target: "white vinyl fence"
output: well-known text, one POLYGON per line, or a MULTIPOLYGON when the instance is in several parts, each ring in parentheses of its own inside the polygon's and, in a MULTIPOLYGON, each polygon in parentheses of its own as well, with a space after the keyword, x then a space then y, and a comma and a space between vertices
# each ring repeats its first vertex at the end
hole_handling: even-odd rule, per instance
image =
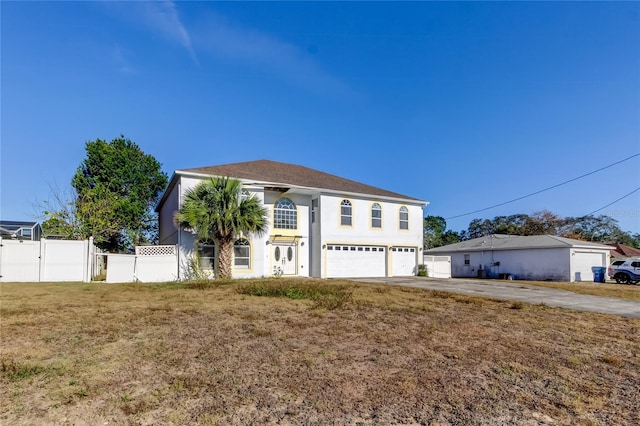
POLYGON ((159 282, 174 281, 178 279, 178 251, 177 246, 169 245, 163 246, 142 246, 136 247, 136 254, 107 254, 107 271, 106 282, 111 283, 136 282, 159 282))
POLYGON ((38 241, 6 239, 0 238, 0 282, 55 282, 66 281, 89 282, 96 273, 96 249, 91 240, 79 241, 55 240, 42 239, 38 241))
POLYGON ((424 263, 427 269, 428 273, 428 277, 439 278, 451 278, 451 256, 432 256, 424 255, 424 263))

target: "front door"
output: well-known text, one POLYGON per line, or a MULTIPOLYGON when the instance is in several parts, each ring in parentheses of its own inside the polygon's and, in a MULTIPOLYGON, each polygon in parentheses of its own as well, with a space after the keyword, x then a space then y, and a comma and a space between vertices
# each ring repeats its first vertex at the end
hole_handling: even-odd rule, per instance
POLYGON ((297 275, 297 249, 296 245, 292 244, 275 243, 272 245, 273 273, 275 275, 297 275))

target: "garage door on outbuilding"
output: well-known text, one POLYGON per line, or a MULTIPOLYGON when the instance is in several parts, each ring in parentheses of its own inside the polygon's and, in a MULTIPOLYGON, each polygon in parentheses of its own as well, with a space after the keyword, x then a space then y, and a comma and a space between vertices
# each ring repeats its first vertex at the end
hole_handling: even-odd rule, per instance
POLYGON ((386 248, 382 246, 368 245, 328 244, 326 254, 326 276, 330 278, 365 277, 385 277, 387 272, 386 263, 387 255, 386 248))
POLYGON ((573 251, 571 265, 572 267, 573 281, 593 281, 594 276, 593 274, 592 267, 597 266, 603 266, 607 265, 606 254, 601 252, 573 251))
POLYGON ((392 265, 391 274, 394 276, 412 276, 416 275, 417 261, 417 250, 413 247, 391 247, 391 261, 392 265))

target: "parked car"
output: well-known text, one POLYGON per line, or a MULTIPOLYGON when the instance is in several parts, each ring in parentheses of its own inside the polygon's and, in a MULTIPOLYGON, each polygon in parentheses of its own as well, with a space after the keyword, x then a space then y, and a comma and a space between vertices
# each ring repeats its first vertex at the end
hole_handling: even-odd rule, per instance
POLYGON ((608 268, 608 274, 610 278, 615 279, 617 283, 624 284, 637 284, 640 280, 640 258, 632 258, 628 259, 615 260, 608 268))

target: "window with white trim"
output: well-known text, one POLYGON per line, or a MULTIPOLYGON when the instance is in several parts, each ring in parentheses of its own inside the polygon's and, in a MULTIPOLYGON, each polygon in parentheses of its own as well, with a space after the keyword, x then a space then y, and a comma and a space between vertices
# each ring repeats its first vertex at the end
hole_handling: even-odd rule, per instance
POLYGON ((251 196, 251 194, 249 190, 245 188, 242 188, 241 190, 240 199, 243 200, 249 199, 251 196))
POLYGON ((407 207, 403 206, 402 206, 399 211, 399 229, 404 230, 408 230, 409 228, 409 215, 407 207))
POLYGON ((382 226, 382 208, 380 204, 375 202, 372 206, 371 213, 371 224, 372 228, 381 228, 382 226))
POLYGON ((198 254, 200 258, 200 266, 202 270, 209 271, 213 271, 215 264, 215 245, 213 241, 206 240, 198 243, 198 254))
POLYGON ((294 202, 290 199, 286 197, 282 197, 275 202, 274 209, 274 228, 281 229, 297 229, 297 208, 294 202))
POLYGON ((251 250, 249 241, 243 238, 242 238, 235 241, 233 250, 234 260, 234 269, 250 269, 250 254, 251 250))
POLYGON ((341 205, 341 220, 340 224, 343 226, 352 226, 352 205, 350 201, 345 199, 346 200, 342 200, 341 205))

